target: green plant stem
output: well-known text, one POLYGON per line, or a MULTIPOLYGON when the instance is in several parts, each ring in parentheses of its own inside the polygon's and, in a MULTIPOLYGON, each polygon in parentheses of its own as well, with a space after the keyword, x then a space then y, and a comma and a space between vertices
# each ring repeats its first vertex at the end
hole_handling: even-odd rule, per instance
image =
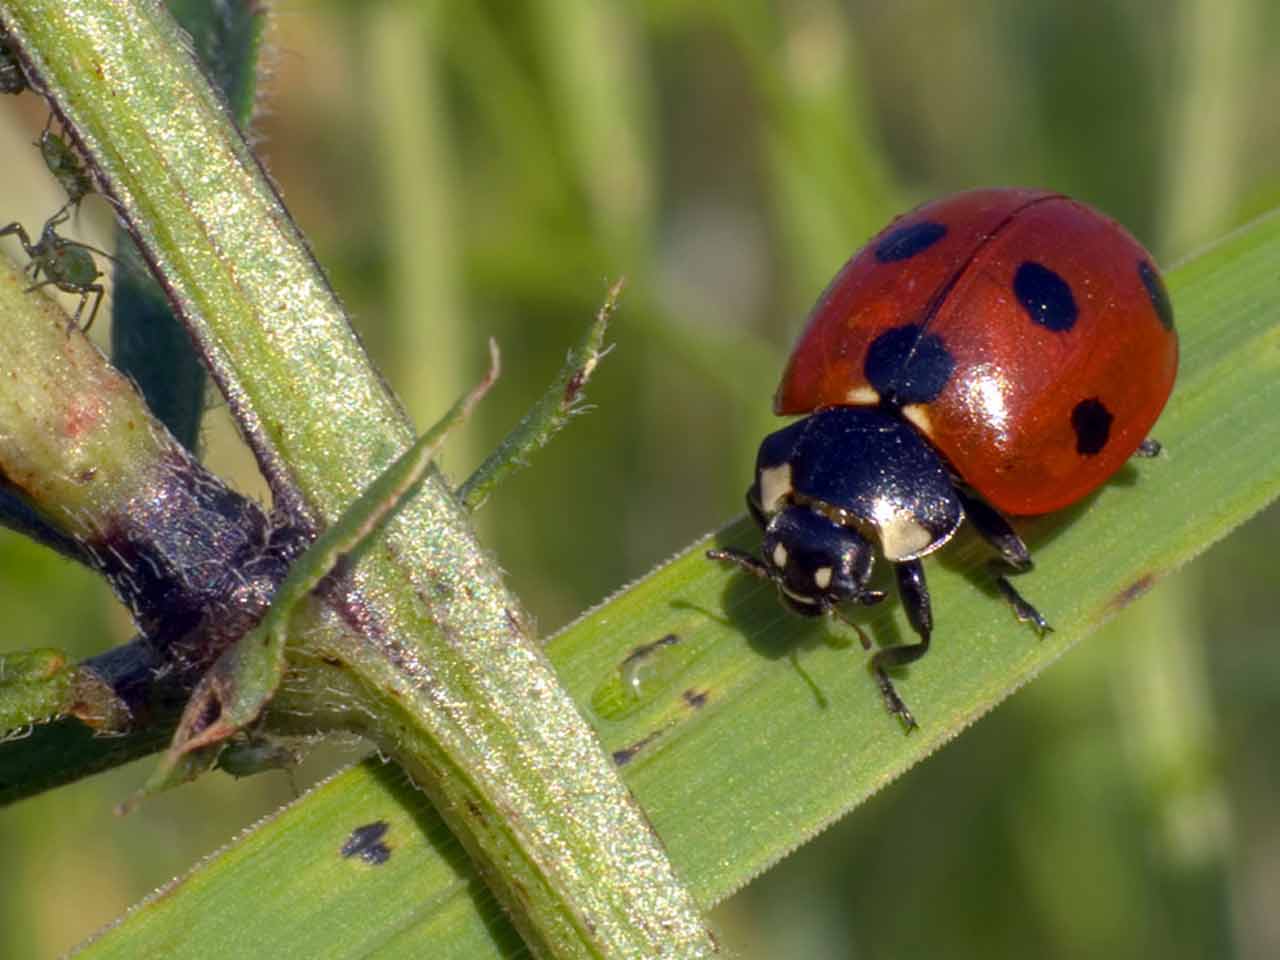
MULTIPOLYGON (((295 546, 276 551, 286 528, 272 528, 258 505, 232 492, 195 462, 148 410, 131 381, 113 368, 61 309, 43 293, 27 293, 28 282, 9 260, 0 260, 0 423, 0 473, 43 528, 69 546, 64 551, 104 575, 146 633, 147 643, 133 646, 131 666, 116 657, 104 671, 91 662, 49 673, 40 700, 20 708, 30 691, 0 684, 0 736, 12 725, 47 722, 70 714, 117 733, 140 733, 122 722, 132 712, 155 723, 170 722, 172 697, 255 619, 255 593, 265 604, 295 546)), ((8 753, 0 757, 0 780, 6 791, 21 781, 12 774, 8 753)), ((118 753, 118 744, 102 744, 102 753, 118 753)))
POLYGON ((106 524, 124 513, 136 490, 148 487, 165 460, 181 453, 161 428, 157 429, 129 381, 110 367, 91 343, 77 329, 69 328, 67 315, 45 295, 26 293, 30 281, 7 259, 0 260, 0 348, 5 374, 0 380, 0 463, 4 476, 61 534, 81 540, 97 536, 106 524))
MULTIPOLYGON (((187 449, 198 452, 208 375, 188 336, 174 315, 164 294, 137 254, 125 230, 117 229, 124 260, 115 270, 112 290, 111 361, 136 382, 152 411, 187 449)), ((256 0, 224 0, 215 4, 204 0, 170 0, 168 7, 191 38, 192 46, 208 73, 226 99, 237 124, 244 130, 248 130, 257 86, 258 55, 267 16, 265 6, 256 0)))
MULTIPOLYGON (((197 344, 283 508, 317 526, 329 525, 414 440, 410 424, 368 361, 341 308, 273 189, 189 54, 174 23, 156 3, 97 0, 30 0, 0 4, 0 19, 13 36, 31 73, 65 119, 197 344)), ((379 691, 378 740, 393 747, 462 840, 536 955, 551 957, 703 956, 715 952, 714 943, 642 814, 536 645, 526 617, 475 540, 466 515, 435 472, 388 526, 384 538, 351 573, 335 601, 367 638, 350 669, 379 691)))

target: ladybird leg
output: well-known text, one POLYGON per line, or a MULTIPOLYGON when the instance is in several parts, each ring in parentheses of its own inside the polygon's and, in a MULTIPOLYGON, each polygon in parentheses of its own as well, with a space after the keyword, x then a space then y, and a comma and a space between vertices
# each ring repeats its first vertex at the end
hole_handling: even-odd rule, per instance
POLYGON ((997 589, 1010 606, 1019 621, 1032 624, 1041 636, 1053 629, 1035 607, 1023 598, 1007 577, 1008 572, 1023 573, 1033 569, 1033 563, 1026 545, 1003 516, 984 501, 966 491, 958 491, 966 514, 976 530, 1000 555, 1000 559, 988 565, 994 576, 997 589))
POLYGON ((1139 446, 1132 456, 1134 458, 1152 458, 1158 456, 1162 450, 1162 444, 1157 440, 1148 436, 1139 446))
POLYGON ((933 624, 930 600, 922 563, 918 559, 895 564, 895 571, 899 593, 910 625, 920 638, 918 643, 897 645, 882 649, 872 657, 871 664, 888 711, 900 718, 909 732, 918 726, 912 714, 896 690, 887 672, 888 669, 906 665, 919 659, 928 651, 933 624))

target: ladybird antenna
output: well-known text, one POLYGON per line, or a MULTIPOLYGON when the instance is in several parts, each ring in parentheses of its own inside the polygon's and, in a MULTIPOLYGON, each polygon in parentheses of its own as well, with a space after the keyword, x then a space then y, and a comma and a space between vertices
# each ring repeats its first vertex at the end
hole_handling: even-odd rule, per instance
POLYGON ((741 550, 731 548, 707 550, 706 555, 708 559, 732 563, 754 576, 767 581, 773 581, 775 577, 768 567, 760 560, 754 556, 741 550))

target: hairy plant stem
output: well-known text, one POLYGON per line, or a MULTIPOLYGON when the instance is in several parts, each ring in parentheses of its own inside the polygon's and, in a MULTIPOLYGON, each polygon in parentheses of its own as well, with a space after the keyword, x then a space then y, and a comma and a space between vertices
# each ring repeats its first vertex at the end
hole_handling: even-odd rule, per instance
MULTIPOLYGON (((47 95, 165 288, 258 458, 281 510, 316 529, 332 523, 414 438, 399 405, 369 364, 344 312, 266 177, 192 58, 177 27, 158 3, 121 0, 26 0, 0 3, 0 23, 10 32, 32 85, 47 95)), ((328 600, 362 643, 333 653, 370 692, 375 736, 402 760, 462 839, 535 954, 548 957, 690 957, 714 954, 715 946, 657 839, 534 641, 527 617, 475 540, 466 513, 435 472, 328 600)))

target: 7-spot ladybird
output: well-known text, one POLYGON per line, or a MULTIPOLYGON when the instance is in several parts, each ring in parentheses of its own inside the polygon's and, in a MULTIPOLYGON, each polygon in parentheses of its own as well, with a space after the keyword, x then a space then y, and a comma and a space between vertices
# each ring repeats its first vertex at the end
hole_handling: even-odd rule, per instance
POLYGON ((867 586, 876 552, 893 564, 899 594, 918 642, 884 647, 870 661, 888 709, 912 729, 916 723, 886 672, 919 659, 928 651, 934 621, 921 559, 946 544, 966 517, 997 552, 997 585, 1018 616, 1044 633, 1050 626, 1003 575, 1032 569, 1028 549, 1006 517, 1046 514, 1076 502, 1107 481, 1131 456, 1154 454, 1160 447, 1146 438, 1173 388, 1179 351, 1170 302, 1153 258, 1121 225, 1060 194, 1018 188, 969 191, 927 204, 891 223, 842 268, 814 308, 790 358, 773 403, 776 414, 806 416, 763 439, 746 504, 764 533, 760 558, 734 549, 708 552, 778 585, 784 603, 805 616, 832 614, 846 601, 869 606, 885 596, 867 586))

